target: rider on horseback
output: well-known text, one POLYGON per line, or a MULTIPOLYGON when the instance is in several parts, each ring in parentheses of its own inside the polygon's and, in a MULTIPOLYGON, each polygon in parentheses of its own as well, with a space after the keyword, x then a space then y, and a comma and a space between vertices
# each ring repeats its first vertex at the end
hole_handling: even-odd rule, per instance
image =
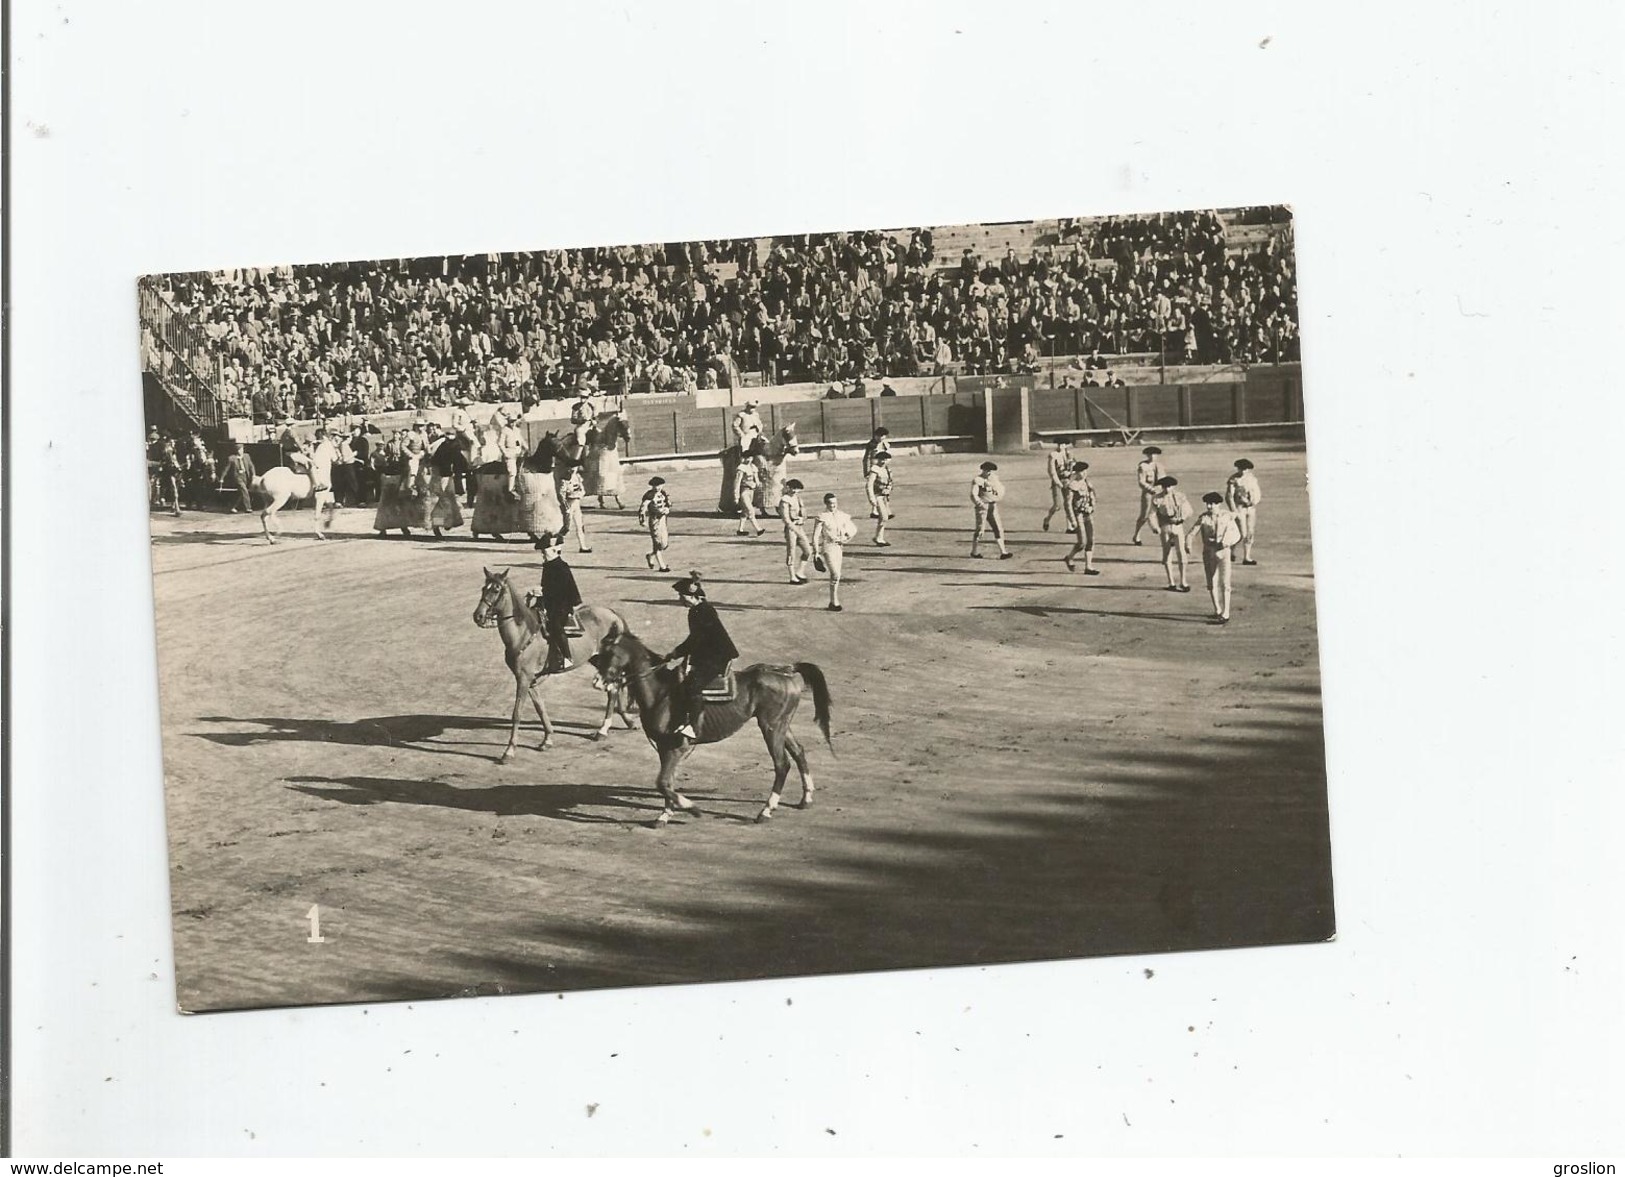
POLYGON ((506 478, 506 491, 510 499, 519 500, 519 464, 525 453, 526 445, 525 434, 514 422, 505 408, 498 408, 492 419, 492 429, 496 431, 496 441, 500 457, 504 465, 506 478))
POLYGON ((583 603, 572 570, 562 557, 563 537, 551 533, 542 537, 543 561, 540 588, 531 595, 538 599, 545 622, 545 632, 551 651, 547 673, 555 673, 573 669, 566 629, 574 618, 574 611, 583 603))
POLYGON ((598 416, 598 409, 592 398, 593 388, 584 380, 578 391, 578 398, 571 408, 570 419, 574 443, 580 449, 586 449, 591 434, 595 429, 598 416))
POLYGON ((674 582, 673 587, 688 608, 689 637, 662 660, 667 663, 683 657, 688 658, 688 671, 681 688, 673 697, 672 734, 693 742, 698 738, 694 725, 703 713, 702 691, 726 673, 729 663, 739 655, 716 610, 707 600, 699 572, 695 571, 688 577, 674 582))

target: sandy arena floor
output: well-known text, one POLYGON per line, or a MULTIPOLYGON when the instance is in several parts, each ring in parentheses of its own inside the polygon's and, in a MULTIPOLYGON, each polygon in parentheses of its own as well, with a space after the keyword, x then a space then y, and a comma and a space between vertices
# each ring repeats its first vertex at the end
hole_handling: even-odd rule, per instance
MULTIPOLYGON (((689 758, 680 785, 704 813, 656 830, 655 756, 638 730, 590 741, 603 705, 585 670, 546 685, 557 747, 541 754, 533 715, 514 761, 498 767, 513 693, 498 637, 471 623, 486 565, 534 582, 541 557, 527 542, 373 538, 370 510, 343 511, 328 543, 309 538, 310 512, 284 513, 285 542, 267 547, 252 516, 152 517, 179 1000, 189 1010, 692 981, 1325 939, 1333 930, 1312 568, 1302 445, 1166 445, 1165 461, 1193 502, 1221 485, 1235 456, 1252 456, 1263 488, 1257 568, 1236 568, 1234 621, 1213 628, 1196 547, 1190 595, 1166 593, 1155 538, 1131 547, 1137 447, 1085 450, 1098 493, 1099 578, 1067 573, 1060 562, 1072 537, 1038 528, 1049 501, 1042 454, 1001 459, 1013 561, 968 559, 969 482, 982 455, 899 458, 891 549, 872 548, 856 460, 795 462, 811 513, 831 488, 864 529, 849 551, 842 614, 827 613, 825 585, 789 586, 776 527, 754 541, 714 514, 716 470, 674 473, 673 572, 701 569, 746 662, 796 660, 819 663, 833 688, 836 759, 817 735, 809 693, 795 722, 818 780, 817 804, 755 824, 773 769, 755 727, 689 758), (314 903, 326 943, 307 942, 314 903)), ((686 632, 668 575, 647 572, 633 510, 646 476, 629 470, 628 510, 588 513, 593 554, 567 552, 587 600, 620 609, 657 650, 686 632)))

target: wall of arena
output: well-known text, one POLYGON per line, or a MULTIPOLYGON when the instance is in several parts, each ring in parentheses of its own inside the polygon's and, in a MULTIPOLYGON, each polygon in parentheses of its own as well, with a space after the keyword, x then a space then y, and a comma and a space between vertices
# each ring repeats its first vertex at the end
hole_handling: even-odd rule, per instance
MULTIPOLYGON (((936 444, 975 450, 1024 448, 1032 438, 1067 434, 1105 439, 1124 431, 1177 433, 1281 425, 1302 425, 1303 401, 1300 366, 1291 364, 1250 369, 1241 379, 1104 388, 1051 388, 1038 377, 957 377, 891 381, 901 395, 855 399, 820 399, 824 385, 782 386, 773 402, 750 390, 765 424, 774 432, 793 422, 804 450, 863 444, 877 427, 887 427, 895 444, 936 444), (998 398, 1020 397, 1019 413, 999 413, 991 437, 987 397, 990 389, 998 398), (946 389, 935 393, 901 394, 918 386, 946 389)), ((624 457, 633 462, 711 458, 734 442, 730 425, 738 406, 705 404, 695 395, 671 394, 627 399, 625 407, 634 435, 624 457)), ((549 431, 568 431, 568 403, 559 400, 534 407, 520 423, 532 448, 549 431)), ((410 425, 418 416, 444 422, 450 418, 450 408, 375 414, 367 421, 387 433, 410 425)), ((304 439, 310 437, 315 425, 302 422, 290 428, 304 439)), ((480 405, 474 413, 495 412, 496 405, 480 405)))
MULTIPOLYGON (((1034 434, 1114 435, 1121 430, 1182 431, 1303 423, 1301 372, 1297 364, 1250 370, 1243 379, 1221 382, 1142 385, 1119 388, 1048 388, 1032 377, 1010 378, 999 395, 1019 394, 1024 403, 1022 445, 1034 434)), ((896 444, 919 442, 958 444, 971 449, 987 449, 990 443, 986 396, 995 378, 958 378, 947 382, 955 391, 924 395, 872 396, 859 400, 790 400, 762 403, 759 412, 771 431, 794 421, 803 448, 863 444, 877 427, 886 426, 896 444)), ((626 457, 634 461, 711 455, 733 443, 730 422, 737 409, 729 406, 701 407, 690 396, 628 405, 634 437, 626 457)), ((565 427, 558 421, 529 423, 538 437, 548 429, 565 427)))

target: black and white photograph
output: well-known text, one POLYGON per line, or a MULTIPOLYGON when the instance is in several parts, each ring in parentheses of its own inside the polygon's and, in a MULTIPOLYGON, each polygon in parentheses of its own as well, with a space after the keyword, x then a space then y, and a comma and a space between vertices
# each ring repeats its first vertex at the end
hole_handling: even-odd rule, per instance
POLYGON ((681 1158, 904 1163, 1088 1158, 1094 1168, 1309 1172, 1345 1164, 1595 1177, 1620 1165, 1625 1039, 1619 639, 1610 473, 1621 426, 1621 8, 1519 5, 1061 4, 1057 0, 390 5, 0 0, 0 1153, 71 1170, 184 1175, 341 1157, 361 1170, 681 1158))
POLYGON ((178 998, 185 1011, 611 987, 1323 941, 1334 933, 1291 210, 1279 205, 160 275, 140 280, 141 347, 178 998))

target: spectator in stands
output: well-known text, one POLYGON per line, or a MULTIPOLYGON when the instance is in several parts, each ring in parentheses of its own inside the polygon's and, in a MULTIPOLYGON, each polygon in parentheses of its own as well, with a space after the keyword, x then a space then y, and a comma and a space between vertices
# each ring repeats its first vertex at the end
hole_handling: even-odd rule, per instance
POLYGON ((142 354, 148 368, 175 381, 183 371, 207 374, 223 398, 267 421, 284 412, 304 416, 440 406, 464 389, 481 401, 563 397, 583 373, 595 375, 607 393, 690 390, 729 383, 730 362, 759 369, 768 383, 940 372, 957 360, 969 372, 1028 371, 1050 356, 1089 350, 1088 368, 1103 368, 1103 353, 1164 352, 1171 363, 1281 360, 1297 355, 1296 289, 1287 216, 1259 248, 1230 250, 1223 221, 1211 211, 1068 222, 1067 245, 1003 250, 996 265, 967 248, 948 268, 937 267, 931 231, 844 233, 701 243, 433 259, 167 276, 144 288, 142 354))

